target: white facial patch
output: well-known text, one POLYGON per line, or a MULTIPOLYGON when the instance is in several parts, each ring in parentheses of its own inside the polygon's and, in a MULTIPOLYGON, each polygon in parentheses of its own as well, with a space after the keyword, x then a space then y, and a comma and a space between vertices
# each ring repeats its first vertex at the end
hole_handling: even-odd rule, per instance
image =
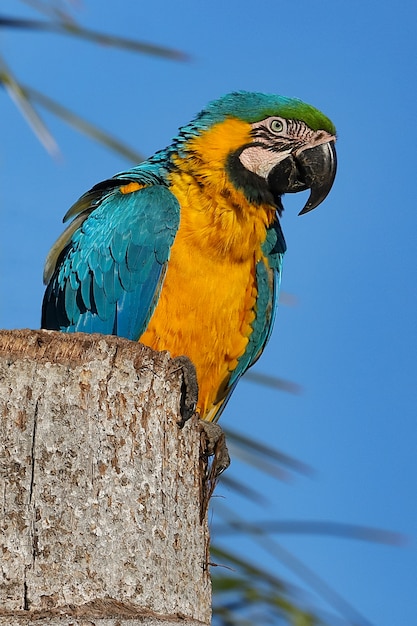
POLYGON ((254 145, 246 147, 239 156, 240 161, 246 169, 263 178, 267 179, 272 169, 292 153, 296 156, 307 148, 311 148, 336 138, 323 130, 314 131, 304 122, 300 120, 286 119, 278 117, 270 117, 252 124, 254 145), (274 127, 277 121, 279 126, 274 127))
POLYGON ((291 152, 290 148, 284 151, 276 152, 269 150, 267 146, 256 145, 256 146, 245 148, 240 154, 239 158, 243 166, 250 171, 267 180, 268 176, 273 167, 288 157, 291 152))

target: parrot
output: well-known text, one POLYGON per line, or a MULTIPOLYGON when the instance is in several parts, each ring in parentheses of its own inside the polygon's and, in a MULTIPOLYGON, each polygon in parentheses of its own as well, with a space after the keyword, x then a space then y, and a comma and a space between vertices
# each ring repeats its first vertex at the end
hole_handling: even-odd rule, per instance
POLYGON ((199 388, 196 412, 203 421, 216 423, 240 378, 259 358, 271 336, 286 246, 280 222, 283 210, 283 194, 310 190, 307 202, 299 214, 305 214, 318 206, 330 192, 336 173, 336 130, 331 120, 314 107, 296 98, 248 91, 235 91, 209 103, 191 122, 181 127, 169 146, 143 162, 95 185, 72 205, 63 220, 72 220, 49 252, 44 269, 45 293, 42 306, 42 328, 70 333, 78 332, 114 335, 142 343, 155 350, 167 350, 173 358, 185 355, 194 364, 199 388))

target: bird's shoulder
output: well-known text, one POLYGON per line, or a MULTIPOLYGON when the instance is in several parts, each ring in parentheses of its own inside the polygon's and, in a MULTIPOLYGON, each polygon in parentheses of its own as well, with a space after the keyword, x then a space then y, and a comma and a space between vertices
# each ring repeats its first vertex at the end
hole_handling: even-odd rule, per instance
POLYGON ((166 229, 169 240, 171 230, 177 231, 179 220, 179 205, 175 196, 170 192, 165 169, 158 163, 145 162, 135 167, 121 172, 111 178, 101 181, 85 193, 72 205, 63 218, 64 222, 72 220, 50 250, 45 265, 43 281, 47 284, 51 278, 65 249, 82 237, 101 241, 102 245, 112 236, 117 238, 119 232, 131 236, 132 240, 138 244, 150 237, 156 228, 161 232, 166 229))

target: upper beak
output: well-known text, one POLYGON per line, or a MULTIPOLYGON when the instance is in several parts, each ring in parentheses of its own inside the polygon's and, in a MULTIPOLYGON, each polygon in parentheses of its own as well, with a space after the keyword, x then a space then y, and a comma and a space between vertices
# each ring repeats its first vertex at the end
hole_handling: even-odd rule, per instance
POLYGON ((310 189, 310 195, 304 207, 298 215, 304 214, 314 209, 326 198, 332 187, 336 175, 337 163, 335 141, 332 140, 311 148, 307 148, 296 154, 291 154, 272 169, 268 177, 268 183, 275 197, 279 197, 286 192, 293 193, 310 189))

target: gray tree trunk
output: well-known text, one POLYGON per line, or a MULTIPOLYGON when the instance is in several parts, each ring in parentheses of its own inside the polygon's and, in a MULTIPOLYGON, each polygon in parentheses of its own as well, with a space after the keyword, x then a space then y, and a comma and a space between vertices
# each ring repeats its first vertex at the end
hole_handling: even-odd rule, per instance
POLYGON ((156 353, 139 344, 113 337, 25 330, 0 332, 0 626, 44 625, 77 626, 195 625, 211 623, 211 585, 208 570, 208 533, 206 519, 200 522, 204 484, 200 429, 193 417, 182 430, 178 428, 182 373, 173 371, 168 353, 156 353))

